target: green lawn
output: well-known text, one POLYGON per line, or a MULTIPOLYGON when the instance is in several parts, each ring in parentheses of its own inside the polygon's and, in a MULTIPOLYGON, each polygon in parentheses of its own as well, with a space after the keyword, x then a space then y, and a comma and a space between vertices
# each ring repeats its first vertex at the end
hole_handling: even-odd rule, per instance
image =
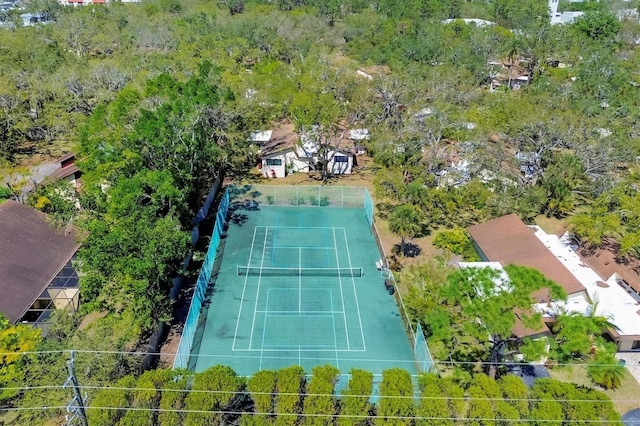
POLYGON ((593 385, 587 374, 586 367, 582 365, 576 365, 565 367, 556 367, 549 370, 552 378, 560 381, 576 383, 576 384, 595 388, 602 391, 610 397, 616 409, 621 415, 628 411, 636 408, 640 408, 640 398, 638 398, 639 387, 638 383, 630 373, 625 368, 625 375, 619 388, 614 390, 605 390, 593 385))

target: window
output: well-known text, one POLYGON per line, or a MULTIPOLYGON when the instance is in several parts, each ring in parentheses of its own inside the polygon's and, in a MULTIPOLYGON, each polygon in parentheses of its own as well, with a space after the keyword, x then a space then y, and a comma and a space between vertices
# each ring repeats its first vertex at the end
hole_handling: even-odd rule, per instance
POLYGON ((266 159, 266 165, 269 166, 281 166, 282 164, 282 160, 280 159, 266 159))
POLYGON ((334 158, 334 162, 337 163, 348 163, 348 157, 346 156, 335 156, 334 158))

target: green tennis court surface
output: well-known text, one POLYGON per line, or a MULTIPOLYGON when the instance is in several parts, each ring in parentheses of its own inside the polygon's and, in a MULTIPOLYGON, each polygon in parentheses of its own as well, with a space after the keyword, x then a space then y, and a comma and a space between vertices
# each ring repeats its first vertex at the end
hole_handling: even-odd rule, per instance
POLYGON ((232 208, 226 237, 222 242, 212 277, 208 298, 201 313, 189 362, 191 370, 202 371, 216 364, 230 365, 240 375, 250 375, 261 369, 278 369, 296 364, 302 366, 308 373, 316 365, 333 364, 346 374, 351 368, 364 368, 377 375, 387 368, 401 367, 417 374, 412 351, 393 297, 388 294, 376 263, 380 256, 362 208, 304 207, 279 207, 250 203, 236 203, 232 208))

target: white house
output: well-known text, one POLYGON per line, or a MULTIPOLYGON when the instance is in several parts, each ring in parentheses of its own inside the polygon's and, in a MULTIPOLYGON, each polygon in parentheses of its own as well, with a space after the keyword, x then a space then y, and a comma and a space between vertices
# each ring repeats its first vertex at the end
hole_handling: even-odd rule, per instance
POLYGON ((310 166, 310 161, 304 157, 300 158, 298 151, 298 137, 295 132, 295 128, 292 123, 284 122, 277 128, 271 131, 267 132, 256 132, 256 135, 261 134, 263 140, 267 133, 270 135, 269 140, 261 144, 260 155, 260 167, 262 171, 262 176, 270 178, 281 178, 296 172, 309 172, 310 166))
POLYGON ((342 174, 351 174, 352 172, 355 161, 355 155, 352 153, 345 150, 338 150, 336 151, 330 151, 328 154, 329 163, 328 161, 328 169, 330 173, 335 175, 342 174))
POLYGON ((355 129, 349 132, 345 128, 340 135, 327 141, 328 148, 319 142, 320 137, 319 126, 313 126, 297 135, 295 131, 295 126, 289 122, 281 122, 276 130, 253 132, 249 140, 260 146, 260 167, 262 171, 262 175, 269 178, 284 177, 292 173, 301 172, 306 173, 312 170, 321 170, 323 162, 327 161, 327 169, 332 174, 350 174, 356 164, 355 147, 355 142, 368 139, 370 135, 368 129, 355 129))

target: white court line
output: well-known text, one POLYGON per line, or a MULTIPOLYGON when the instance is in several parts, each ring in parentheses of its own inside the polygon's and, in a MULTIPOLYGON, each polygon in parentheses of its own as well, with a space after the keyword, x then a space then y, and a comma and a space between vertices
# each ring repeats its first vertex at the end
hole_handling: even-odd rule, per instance
MULTIPOLYGON (((256 312, 258 304, 260 292, 260 288, 262 276, 261 274, 258 278, 258 285, 256 291, 256 298, 254 307, 254 311, 251 329, 249 344, 249 348, 253 347, 252 346, 252 341, 254 333, 255 327, 256 316, 256 312)), ((262 268, 264 264, 264 257, 269 227, 266 227, 265 236, 263 243, 261 263, 260 267, 262 268)))
MULTIPOLYGON (((297 316, 303 317, 306 316, 312 317, 323 316, 330 316, 334 314, 344 314, 343 311, 304 311, 300 312, 292 311, 286 311, 258 310, 257 313, 281 314, 299 314, 297 316)), ((295 316, 291 315, 289 316, 295 316)), ((268 289, 271 290, 273 289, 268 289)))
POLYGON ((287 345, 281 344, 279 345, 265 345, 265 350, 270 349, 274 350, 291 351, 299 351, 297 350, 306 351, 311 351, 318 350, 321 348, 330 348, 331 351, 333 351, 335 346, 330 344, 326 345, 287 345))
MULTIPOLYGON (((362 341, 364 350, 366 351, 366 344, 363 330, 362 325, 361 314, 360 314, 358 298, 356 290, 355 281, 354 277, 351 277, 354 294, 354 296, 358 317, 361 334, 362 341)), ((345 245, 347 252, 347 256, 350 268, 352 267, 350 255, 350 251, 348 245, 348 241, 346 231, 344 231, 345 245)))
POLYGON ((256 227, 272 228, 276 228, 281 229, 279 228, 288 229, 340 229, 344 230, 346 228, 342 227, 307 227, 287 226, 283 226, 275 225, 277 226, 269 225, 261 225, 256 227))
MULTIPOLYGON (((302 294, 302 271, 300 268, 299 273, 299 280, 298 285, 299 283, 298 290, 298 311, 299 313, 303 310, 301 310, 302 294)), ((302 250, 303 249, 299 248, 299 268, 303 267, 302 266, 302 250)))
MULTIPOLYGON (((338 277, 340 292, 342 307, 342 312, 346 312, 344 301, 344 297, 342 283, 342 277, 338 273, 338 277)), ((350 350, 350 342, 347 323, 346 314, 343 313, 343 316, 345 328, 345 336, 347 340, 347 350, 350 350)), ((337 249, 335 228, 333 231, 333 239, 335 250, 337 267, 339 268, 340 266, 338 249, 337 249)))
MULTIPOLYGON (((364 349, 346 350, 348 349, 336 349, 332 347, 329 349, 310 349, 315 350, 319 352, 338 352, 345 353, 366 352, 366 350, 364 349)), ((233 352, 275 352, 284 350, 282 349, 271 349, 268 344, 264 349, 237 349, 233 352)), ((402 362, 410 362, 415 363, 415 359, 410 361, 408 360, 402 362)), ((325 358, 328 360, 333 361, 333 358, 325 358)), ((360 359, 360 361, 365 361, 368 359, 360 359)), ((293 345, 291 346, 297 348, 297 345, 293 345)), ((304 358, 307 359, 314 359, 312 358, 304 358)), ((268 358, 266 355, 264 358, 268 358)))
MULTIPOLYGON (((335 352, 336 358, 336 368, 340 369, 339 368, 339 360, 337 348, 337 339, 335 321, 335 315, 331 315, 333 327, 332 327, 334 339, 334 349, 337 351, 335 352)), ((330 301, 332 312, 333 310, 333 304, 332 291, 333 290, 329 289, 330 297, 330 301)))
POLYGON ((331 246, 324 247, 326 246, 315 246, 311 245, 307 246, 303 246, 297 245, 299 246, 273 246, 274 249, 303 249, 301 248, 307 249, 328 250, 332 250, 335 248, 331 246))
MULTIPOLYGON (((263 327, 262 338, 262 342, 261 346, 260 355, 259 370, 262 370, 263 355, 264 345, 265 340, 266 326, 268 314, 266 312, 264 315, 263 327)), ((268 305, 270 292, 268 288, 267 295, 266 305, 268 309, 268 305)))
MULTIPOLYGON (((234 334, 234 337, 232 345, 232 350, 235 350, 236 341, 239 328, 239 323, 240 323, 243 305, 248 278, 248 273, 244 281, 243 287, 238 313, 238 317, 234 334)), ((254 227, 254 231, 252 241, 248 262, 250 265, 255 239, 256 237, 257 227, 254 227)))

